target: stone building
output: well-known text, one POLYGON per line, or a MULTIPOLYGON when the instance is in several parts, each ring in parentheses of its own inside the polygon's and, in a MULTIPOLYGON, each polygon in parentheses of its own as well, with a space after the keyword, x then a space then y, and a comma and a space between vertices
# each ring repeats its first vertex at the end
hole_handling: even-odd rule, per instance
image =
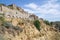
POLYGON ((11 5, 5 6, 1 5, 3 6, 0 6, 0 13, 4 13, 6 18, 20 18, 33 20, 39 18, 33 14, 29 14, 29 13, 24 11, 22 8, 18 7, 14 4, 11 5))
POLYGON ((32 20, 37 20, 38 18, 38 16, 36 16, 33 14, 29 16, 29 19, 32 20))

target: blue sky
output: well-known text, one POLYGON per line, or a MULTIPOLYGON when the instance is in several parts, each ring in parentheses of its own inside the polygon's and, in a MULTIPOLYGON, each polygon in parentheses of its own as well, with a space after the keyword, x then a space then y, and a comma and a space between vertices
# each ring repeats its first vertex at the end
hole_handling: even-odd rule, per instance
POLYGON ((32 13, 40 17, 41 18, 51 21, 60 21, 60 0, 0 0, 0 3, 7 4, 5 5, 15 4, 20 7, 21 7, 26 11, 30 13, 32 13))

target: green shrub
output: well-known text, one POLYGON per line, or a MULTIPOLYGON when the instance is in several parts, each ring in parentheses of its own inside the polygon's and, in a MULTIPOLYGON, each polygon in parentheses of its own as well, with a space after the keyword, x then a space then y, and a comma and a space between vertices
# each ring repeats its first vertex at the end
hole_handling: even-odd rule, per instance
POLYGON ((0 17, 0 22, 4 23, 3 22, 5 21, 5 18, 4 17, 0 17))
POLYGON ((39 20, 35 20, 34 23, 35 27, 40 31, 40 24, 39 20))
POLYGON ((43 22, 47 25, 48 25, 52 26, 53 22, 48 22, 50 21, 46 20, 43 22))
POLYGON ((53 22, 50 22, 51 27, 53 24, 53 22))
POLYGON ((7 21, 6 21, 1 25, 3 26, 7 27, 5 28, 13 27, 12 23, 7 21))
POLYGON ((50 25, 50 22, 47 20, 46 20, 43 22, 47 25, 50 25))

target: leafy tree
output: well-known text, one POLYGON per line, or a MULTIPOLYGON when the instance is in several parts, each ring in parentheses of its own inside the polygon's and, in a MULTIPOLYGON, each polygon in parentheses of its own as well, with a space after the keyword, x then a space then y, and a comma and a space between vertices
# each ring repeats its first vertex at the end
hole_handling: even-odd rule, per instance
POLYGON ((35 27, 40 31, 40 24, 39 20, 35 20, 34 23, 35 27))

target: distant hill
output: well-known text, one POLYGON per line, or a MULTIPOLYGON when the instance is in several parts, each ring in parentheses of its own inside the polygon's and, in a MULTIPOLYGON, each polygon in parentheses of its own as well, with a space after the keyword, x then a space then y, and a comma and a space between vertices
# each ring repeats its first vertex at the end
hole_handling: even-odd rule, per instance
POLYGON ((56 28, 60 30, 60 21, 57 21, 53 22, 53 25, 55 25, 55 29, 56 28))

